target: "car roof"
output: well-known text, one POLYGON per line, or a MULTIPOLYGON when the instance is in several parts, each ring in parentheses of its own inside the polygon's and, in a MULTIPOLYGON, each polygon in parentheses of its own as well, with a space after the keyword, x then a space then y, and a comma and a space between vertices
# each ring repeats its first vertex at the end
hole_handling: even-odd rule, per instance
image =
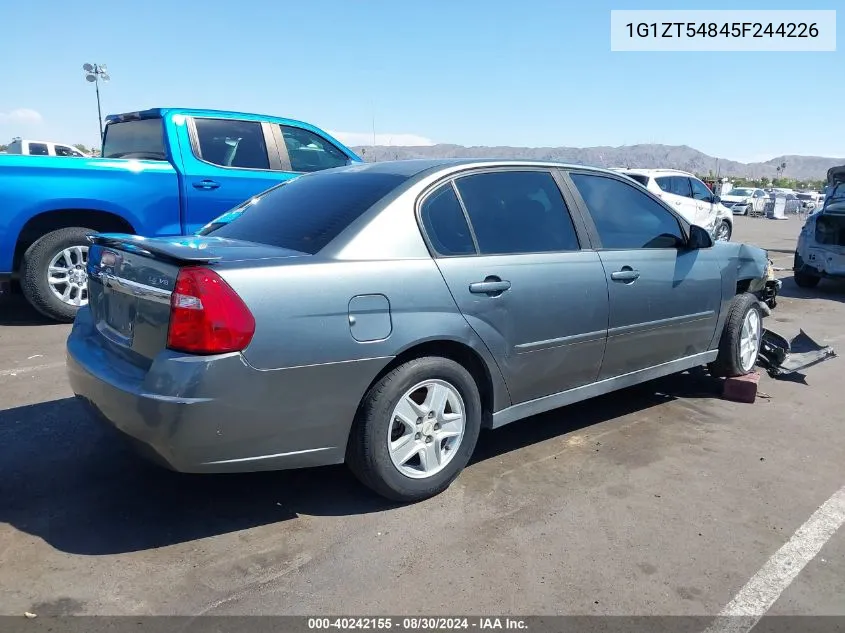
POLYGON ((619 173, 608 169, 582 165, 549 161, 535 161, 500 159, 484 159, 453 158, 449 159, 415 159, 371 162, 341 167, 314 173, 321 173, 347 171, 359 172, 366 171, 370 173, 390 173, 410 178, 439 171, 452 170, 462 167, 470 168, 505 167, 554 168, 587 170, 599 173, 615 174, 619 173))
POLYGON ((693 174, 679 170, 672 169, 656 168, 652 169, 646 168, 627 168, 618 170, 619 173, 628 174, 634 174, 655 176, 666 175, 679 175, 696 177, 693 174))

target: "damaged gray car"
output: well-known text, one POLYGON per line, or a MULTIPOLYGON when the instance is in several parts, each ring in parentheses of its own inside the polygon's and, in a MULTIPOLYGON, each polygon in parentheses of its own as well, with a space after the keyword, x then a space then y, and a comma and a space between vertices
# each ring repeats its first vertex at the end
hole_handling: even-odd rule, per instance
POLYGON ((267 470, 344 463, 368 486, 392 500, 415 501, 444 491, 468 463, 482 429, 493 429, 539 413, 706 364, 718 376, 738 376, 754 371, 763 335, 762 322, 778 291, 765 250, 737 242, 714 242, 705 229, 692 225, 656 196, 619 173, 591 168, 536 161, 388 161, 338 168, 301 176, 255 197, 192 237, 148 238, 119 234, 93 235, 88 264, 90 301, 78 314, 67 343, 69 379, 75 393, 96 414, 133 439, 152 457, 178 471, 204 473, 267 470))
POLYGON ((845 279, 845 165, 830 168, 827 174, 826 195, 822 209, 814 213, 808 217, 800 233, 794 258, 793 272, 796 284, 803 288, 814 288, 823 278, 836 279, 845 279))

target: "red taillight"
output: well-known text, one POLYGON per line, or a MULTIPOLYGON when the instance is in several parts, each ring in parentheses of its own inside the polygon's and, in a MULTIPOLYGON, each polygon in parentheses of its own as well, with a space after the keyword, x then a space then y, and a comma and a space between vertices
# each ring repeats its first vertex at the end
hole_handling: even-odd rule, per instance
POLYGON ((217 354, 244 350, 250 342, 255 332, 254 317, 236 292, 215 271, 200 267, 186 267, 179 271, 171 298, 171 308, 167 347, 173 350, 197 354, 217 354))

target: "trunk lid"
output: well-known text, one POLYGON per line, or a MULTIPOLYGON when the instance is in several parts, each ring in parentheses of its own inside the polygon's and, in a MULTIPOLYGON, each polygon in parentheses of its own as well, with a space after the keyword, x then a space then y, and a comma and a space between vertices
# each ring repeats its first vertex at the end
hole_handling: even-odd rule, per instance
POLYGON ((238 262, 245 263, 260 260, 307 256, 296 251, 224 238, 206 237, 143 238, 139 236, 118 234, 98 234, 90 237, 91 243, 88 266, 89 307, 95 328, 110 350, 136 365, 148 368, 157 354, 166 348, 170 316, 170 300, 180 268, 187 266, 204 266, 213 268, 238 262))

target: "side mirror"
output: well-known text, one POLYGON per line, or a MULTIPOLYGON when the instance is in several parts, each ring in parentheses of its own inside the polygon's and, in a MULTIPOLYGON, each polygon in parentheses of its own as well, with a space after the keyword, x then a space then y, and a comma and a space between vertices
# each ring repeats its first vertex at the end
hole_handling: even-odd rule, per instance
POLYGON ((715 204, 719 204, 721 203, 721 199, 720 196, 716 195, 714 195, 712 201, 715 204))
POLYGON ((689 239, 687 243, 687 248, 690 250, 697 250, 712 247, 714 243, 710 234, 703 228, 697 225, 691 225, 690 230, 689 239))

